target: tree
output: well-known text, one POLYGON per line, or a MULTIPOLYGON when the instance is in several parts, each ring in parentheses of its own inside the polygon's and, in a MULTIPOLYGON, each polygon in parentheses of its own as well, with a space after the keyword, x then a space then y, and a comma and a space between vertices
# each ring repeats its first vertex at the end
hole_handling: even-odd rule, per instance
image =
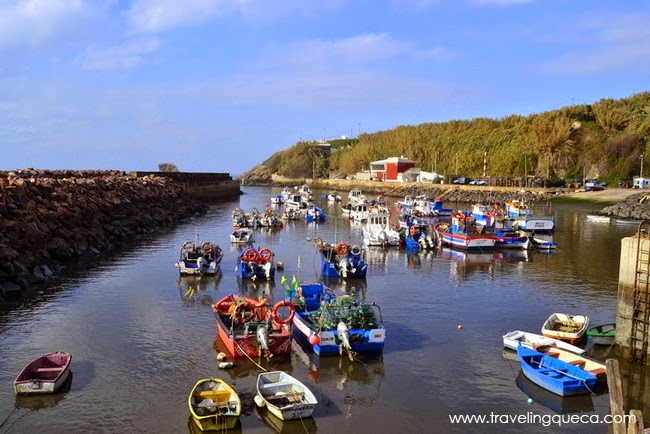
POLYGON ((160 172, 179 172, 179 170, 175 164, 166 162, 164 163, 159 163, 158 167, 160 172))

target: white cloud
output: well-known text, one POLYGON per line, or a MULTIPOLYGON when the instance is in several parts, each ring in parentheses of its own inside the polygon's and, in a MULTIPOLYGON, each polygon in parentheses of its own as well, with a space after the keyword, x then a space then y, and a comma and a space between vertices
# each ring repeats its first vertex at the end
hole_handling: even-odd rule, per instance
POLYGON ((144 61, 144 56, 157 50, 160 45, 158 38, 151 37, 149 38, 127 42, 122 45, 103 49, 88 48, 82 57, 77 61, 84 69, 91 70, 111 70, 130 69, 141 65, 144 61))
POLYGON ((49 42, 51 38, 55 37, 60 33, 67 33, 72 28, 81 26, 85 16, 90 12, 82 0, 24 0, 16 2, 3 2, 0 6, 0 49, 12 48, 19 46, 26 48, 32 48, 49 42))
POLYGON ((178 27, 200 23, 210 19, 224 10, 247 2, 243 0, 152 0, 134 0, 132 7, 124 14, 133 32, 154 33, 166 31, 178 27))

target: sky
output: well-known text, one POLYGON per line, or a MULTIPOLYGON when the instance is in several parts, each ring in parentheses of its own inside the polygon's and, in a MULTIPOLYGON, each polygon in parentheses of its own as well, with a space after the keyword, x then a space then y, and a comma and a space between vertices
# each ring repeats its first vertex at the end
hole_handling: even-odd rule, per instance
POLYGON ((302 140, 324 140, 393 129, 399 126, 484 117, 497 119, 514 114, 527 115, 608 98, 621 99, 650 89, 650 1, 633 0, 187 0, 0 0, 0 171, 27 168, 45 169, 155 171, 160 163, 173 163, 182 172, 226 172, 239 175, 302 140))

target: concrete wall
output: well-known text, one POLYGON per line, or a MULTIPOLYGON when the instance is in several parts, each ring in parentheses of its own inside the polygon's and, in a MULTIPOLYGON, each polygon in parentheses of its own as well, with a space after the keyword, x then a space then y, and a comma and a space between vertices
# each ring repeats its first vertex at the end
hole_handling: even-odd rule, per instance
POLYGON ((615 343, 624 357, 631 358, 630 340, 632 332, 632 322, 634 306, 634 298, 635 280, 637 273, 637 251, 640 250, 642 255, 646 256, 645 258, 641 257, 640 262, 647 264, 649 259, 648 254, 650 251, 650 239, 646 237, 642 237, 639 244, 639 238, 636 236, 622 238, 621 246, 617 308, 615 343))
POLYGON ((151 175, 173 179, 177 184, 181 186, 184 192, 192 196, 210 199, 216 199, 233 197, 237 197, 240 193, 240 182, 237 180, 233 180, 229 173, 181 172, 150 172, 136 171, 128 173, 130 176, 138 178, 151 175))

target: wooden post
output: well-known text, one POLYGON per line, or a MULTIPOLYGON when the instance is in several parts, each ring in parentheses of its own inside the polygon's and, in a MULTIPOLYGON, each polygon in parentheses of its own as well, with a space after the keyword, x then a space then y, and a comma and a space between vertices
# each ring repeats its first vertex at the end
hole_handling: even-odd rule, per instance
POLYGON ((630 416, 634 416, 633 420, 630 420, 628 426, 627 434, 643 434, 644 432, 643 416, 641 411, 637 409, 630 409, 630 416))
POLYGON ((624 401, 618 360, 610 358, 606 360, 607 380, 610 399, 610 411, 611 415, 616 422, 612 422, 612 434, 626 434, 626 426, 624 418, 624 401))

